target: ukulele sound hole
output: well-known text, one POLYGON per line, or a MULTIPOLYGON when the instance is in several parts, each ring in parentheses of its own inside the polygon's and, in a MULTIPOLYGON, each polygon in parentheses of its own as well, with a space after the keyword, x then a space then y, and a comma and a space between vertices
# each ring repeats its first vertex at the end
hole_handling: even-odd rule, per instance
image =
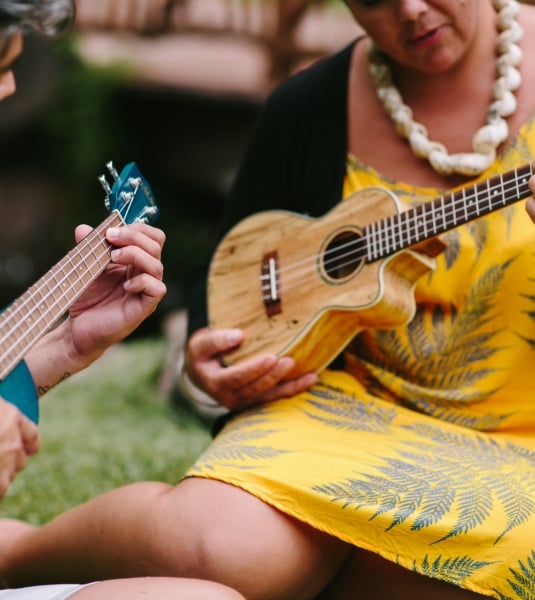
POLYGON ((346 279, 355 273, 363 263, 362 251, 360 247, 362 244, 362 236, 354 231, 346 230, 332 238, 326 247, 323 254, 323 268, 326 274, 331 278, 337 280, 346 279))

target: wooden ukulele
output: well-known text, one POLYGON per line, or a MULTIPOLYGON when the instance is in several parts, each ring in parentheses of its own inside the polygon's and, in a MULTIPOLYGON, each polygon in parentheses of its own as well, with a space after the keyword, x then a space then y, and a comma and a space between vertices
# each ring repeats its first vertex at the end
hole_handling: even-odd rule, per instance
MULTIPOLYGON (((106 193, 105 206, 111 211, 108 217, 42 277, 0 314, 0 397, 10 374, 28 351, 66 312, 88 287, 104 270, 110 261, 111 246, 104 236, 108 227, 118 227, 138 221, 151 222, 158 216, 159 211, 150 187, 134 163, 128 163, 119 175, 111 162, 107 166, 114 180, 113 187, 109 185, 104 174, 98 178, 106 193)), ((33 420, 37 421, 37 407, 18 406, 33 420)), ((17 404, 15 394, 12 403, 17 404)))
POLYGON ((529 196, 528 180, 534 172, 529 164, 475 185, 411 208, 387 190, 377 187, 363 189, 342 202, 324 216, 316 219, 285 211, 265 211, 246 218, 229 231, 214 253, 208 276, 208 315, 210 328, 238 327, 245 331, 245 339, 240 347, 220 357, 224 365, 232 365, 265 353, 294 357, 296 365, 290 376, 323 369, 359 331, 368 328, 390 328, 406 323, 413 317, 416 307, 413 291, 417 280, 435 267, 435 257, 446 247, 438 235, 529 196))

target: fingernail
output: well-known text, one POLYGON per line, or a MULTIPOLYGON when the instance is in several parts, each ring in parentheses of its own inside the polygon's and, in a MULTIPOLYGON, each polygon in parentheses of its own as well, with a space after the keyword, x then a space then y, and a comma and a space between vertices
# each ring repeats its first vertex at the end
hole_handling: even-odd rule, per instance
POLYGON ((280 365, 285 369, 289 369, 293 367, 295 363, 294 359, 290 357, 286 356, 285 356, 280 359, 280 365))
POLYGON ((120 255, 121 251, 120 249, 116 249, 112 250, 110 255, 112 260, 116 260, 120 255))
POLYGON ((107 230, 106 234, 108 238, 112 238, 115 239, 119 237, 119 228, 115 227, 111 227, 107 230))
POLYGON ((242 332, 239 330, 232 330, 234 331, 230 331, 227 335, 227 340, 229 344, 236 344, 242 341, 242 332))

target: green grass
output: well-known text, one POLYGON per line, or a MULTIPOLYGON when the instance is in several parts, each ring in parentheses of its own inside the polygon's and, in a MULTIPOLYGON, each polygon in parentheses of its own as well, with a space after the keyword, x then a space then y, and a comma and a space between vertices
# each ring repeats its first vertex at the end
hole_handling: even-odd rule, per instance
POLYGON ((0 506, 0 516, 23 519, 35 524, 40 524, 62 511, 108 489, 138 480, 156 480, 175 483, 209 442, 209 431, 188 409, 174 406, 167 397, 158 392, 158 379, 165 360, 166 347, 163 339, 146 339, 124 343, 112 349, 89 369, 66 381, 42 398, 40 424, 42 447, 40 453, 29 461, 27 468, 18 475, 0 506))

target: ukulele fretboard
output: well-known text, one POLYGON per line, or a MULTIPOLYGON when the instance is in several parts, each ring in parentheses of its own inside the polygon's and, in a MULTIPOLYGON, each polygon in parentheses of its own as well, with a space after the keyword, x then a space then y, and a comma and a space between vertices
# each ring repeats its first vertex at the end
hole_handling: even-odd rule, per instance
POLYGON ((55 323, 60 319, 67 310, 106 267, 110 261, 111 247, 104 235, 109 227, 123 225, 123 220, 119 212, 113 211, 103 223, 96 228, 51 269, 5 310, 0 316, 0 379, 4 378, 24 356, 33 344, 55 323))
POLYGON ((527 197, 531 194, 528 183, 533 171, 531 163, 494 177, 478 184, 438 198, 408 210, 368 225, 365 229, 364 237, 366 241, 365 260, 371 262, 381 259, 475 219, 502 208, 527 197))

